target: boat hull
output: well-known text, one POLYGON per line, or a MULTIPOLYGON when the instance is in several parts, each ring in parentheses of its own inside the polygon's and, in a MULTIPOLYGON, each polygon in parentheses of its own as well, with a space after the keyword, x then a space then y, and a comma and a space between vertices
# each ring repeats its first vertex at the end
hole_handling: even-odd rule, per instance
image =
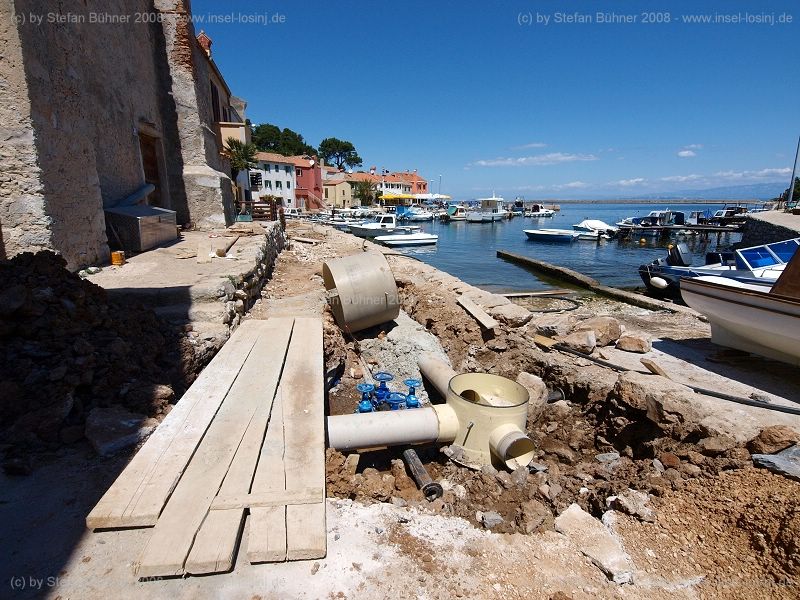
POLYGON ((529 240, 540 241, 545 241, 565 243, 569 243, 577 239, 579 233, 567 230, 523 230, 528 238, 529 240))
POLYGON ((692 308, 705 315, 711 324, 712 343, 756 354, 791 364, 800 365, 800 301, 782 296, 776 296, 757 290, 752 286, 715 277, 682 279, 680 287, 683 299, 692 308))

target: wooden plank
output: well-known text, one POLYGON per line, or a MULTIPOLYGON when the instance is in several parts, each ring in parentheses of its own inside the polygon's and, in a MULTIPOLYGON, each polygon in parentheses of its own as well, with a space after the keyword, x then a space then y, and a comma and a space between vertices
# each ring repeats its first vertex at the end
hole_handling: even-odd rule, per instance
POLYGON ((319 243, 321 240, 316 239, 297 236, 293 236, 289 238, 291 241, 295 241, 303 243, 311 244, 313 245, 319 243))
POLYGON ((153 526, 169 496, 254 345, 258 336, 259 327, 248 325, 249 320, 237 329, 138 452, 86 518, 87 528, 107 528, 153 526))
MULTIPOLYGON (((297 491, 310 487, 325 487, 324 378, 322 321, 317 318, 297 318, 295 324, 295 334, 290 345, 281 385, 283 392, 283 416, 285 443, 284 459, 287 491, 297 491)), ((322 559, 326 554, 326 506, 324 502, 302 506, 286 506, 287 560, 322 559)))
POLYGON ((481 308, 471 300, 463 296, 459 296, 457 301, 480 325, 483 329, 490 330, 498 326, 498 322, 490 316, 481 308))
POLYGON ((539 346, 549 349, 559 344, 558 341, 548 337, 537 334, 534 334, 533 338, 535 343, 539 346))
MULTIPOLYGON (((252 493, 278 496, 286 492, 284 458, 283 389, 279 388, 273 407, 272 413, 252 486, 252 493)), ((272 508, 260 507, 250 509, 247 549, 248 560, 252 563, 267 562, 278 562, 286 560, 286 506, 280 506, 272 508)))
POLYGON ((210 505, 220 489, 238 448, 259 408, 268 399, 274 397, 291 332, 291 320, 273 319, 251 326, 260 327, 259 336, 250 355, 241 370, 159 518, 135 568, 138 577, 169 576, 184 574, 184 564, 198 531, 207 515, 210 505))
POLYGON ((318 503, 324 500, 324 490, 320 488, 310 488, 300 491, 275 491, 264 493, 255 493, 225 496, 219 496, 215 499, 210 508, 211 511, 224 511, 241 508, 279 507, 290 505, 301 505, 318 503))
MULTIPOLYGON (((214 510, 207 515, 196 535, 184 567, 185 572, 193 574, 202 574, 224 572, 232 569, 245 515, 245 506, 232 505, 226 510, 214 510)), ((267 397, 263 397, 248 427, 218 493, 224 497, 245 497, 250 490, 274 401, 274 393, 267 397)), ((291 333, 293 319, 279 319, 291 333)), ((266 357, 251 355, 248 360, 263 361, 266 357)), ((285 355, 279 358, 282 364, 285 355)), ((274 380, 279 382, 280 374, 274 380)))

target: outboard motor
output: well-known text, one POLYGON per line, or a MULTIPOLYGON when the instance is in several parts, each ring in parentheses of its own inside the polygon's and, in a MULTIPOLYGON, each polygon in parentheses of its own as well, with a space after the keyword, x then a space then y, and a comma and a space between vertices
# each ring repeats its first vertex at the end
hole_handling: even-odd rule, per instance
POLYGON ((669 250, 667 260, 668 265, 673 266, 687 267, 691 265, 691 254, 686 244, 681 242, 675 245, 669 250))

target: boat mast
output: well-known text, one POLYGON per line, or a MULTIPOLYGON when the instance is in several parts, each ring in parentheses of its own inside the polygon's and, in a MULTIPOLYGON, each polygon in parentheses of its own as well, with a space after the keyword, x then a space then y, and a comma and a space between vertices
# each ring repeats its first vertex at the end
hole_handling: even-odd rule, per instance
POLYGON ((787 206, 790 205, 793 199, 793 195, 795 184, 795 177, 796 169, 798 158, 798 154, 800 154, 800 137, 798 137, 798 142, 794 161, 793 166, 787 201, 787 206))

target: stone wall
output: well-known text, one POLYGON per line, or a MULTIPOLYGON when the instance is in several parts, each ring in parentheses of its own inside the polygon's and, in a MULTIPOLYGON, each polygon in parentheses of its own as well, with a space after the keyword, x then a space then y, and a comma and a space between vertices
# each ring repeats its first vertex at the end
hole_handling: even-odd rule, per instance
POLYGON ((243 316, 261 296, 261 292, 264 286, 271 277, 278 256, 285 246, 286 240, 285 232, 278 221, 260 224, 266 229, 266 234, 256 254, 256 259, 253 265, 245 271, 223 282, 218 292, 219 300, 225 303, 223 322, 233 329, 239 324, 243 316))
POLYGON ((743 230, 742 241, 735 246, 741 248, 755 246, 800 237, 800 218, 782 212, 779 219, 775 219, 773 214, 761 216, 757 214, 748 218, 743 230), (770 221, 780 220, 780 223, 770 221))
POLYGON ((17 0, 0 4, 0 154, 4 166, 0 179, 0 259, 28 250, 51 249, 63 254, 70 270, 107 261, 109 252, 103 208, 116 205, 145 184, 139 140, 140 131, 157 139, 158 152, 163 156, 160 177, 164 191, 159 205, 177 211, 178 224, 192 223, 200 228, 228 224, 234 220, 233 194, 226 161, 219 154, 213 129, 207 58, 195 38, 187 0, 92 0, 55 4, 48 0, 17 0), (128 22, 97 22, 96 15, 128 18, 128 22), (136 15, 155 15, 147 22, 136 22, 136 15))

